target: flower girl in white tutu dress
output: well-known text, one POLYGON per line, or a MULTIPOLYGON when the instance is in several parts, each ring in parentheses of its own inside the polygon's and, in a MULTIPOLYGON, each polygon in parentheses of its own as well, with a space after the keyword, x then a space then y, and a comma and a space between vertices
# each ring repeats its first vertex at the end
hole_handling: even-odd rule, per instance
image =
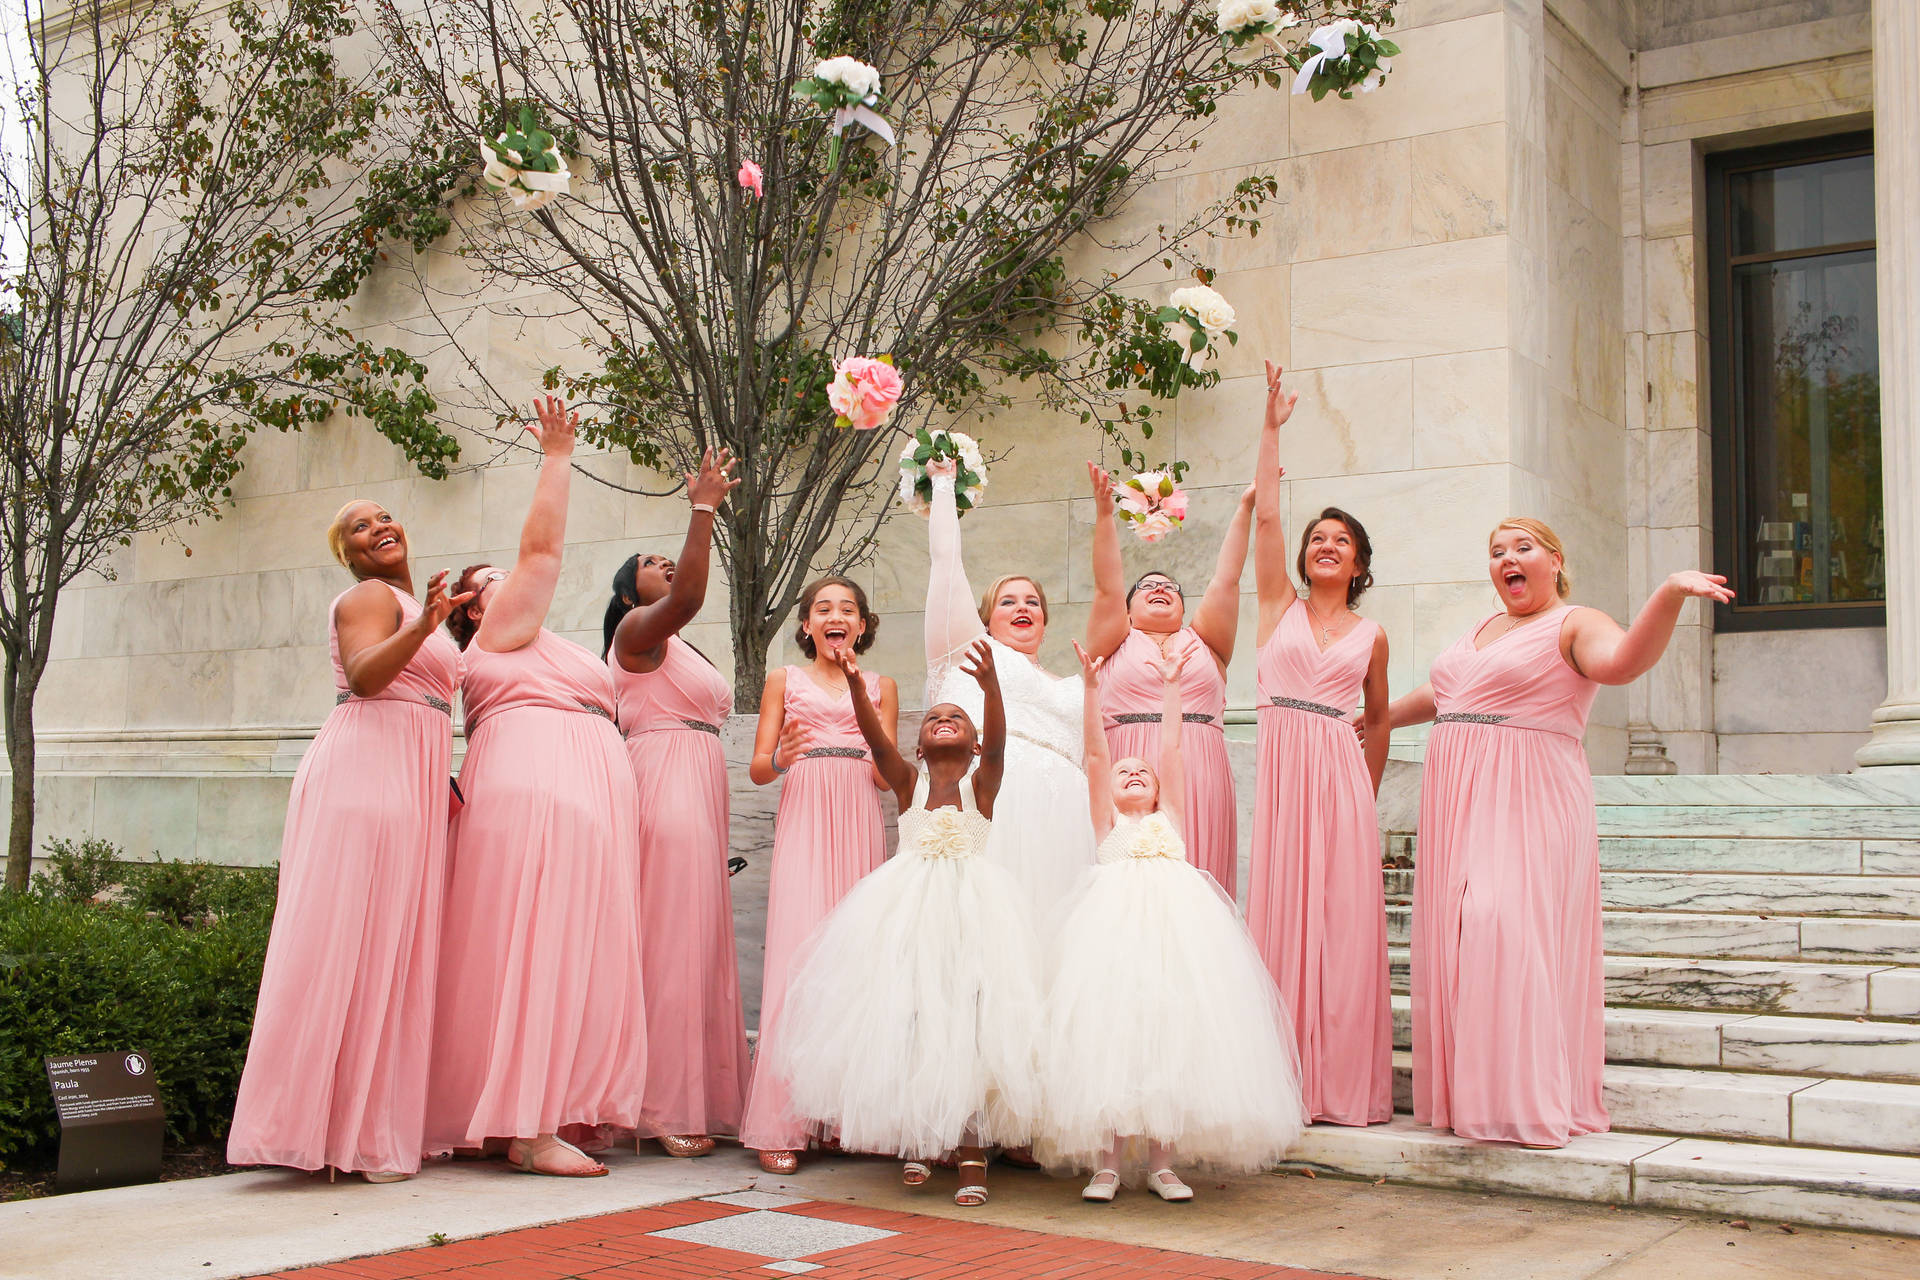
POLYGON ((851 649, 840 650, 860 728, 900 805, 898 853, 852 889, 802 946, 780 1017, 793 1030, 775 1039, 774 1069, 789 1079, 793 1107, 821 1137, 834 1135, 846 1150, 897 1154, 908 1161, 902 1177, 909 1186, 928 1181, 931 1162, 953 1152, 962 1175, 954 1203, 970 1207, 986 1203, 984 1147, 1026 1145, 1039 1104, 1034 1038, 1041 1019, 1038 953, 1023 893, 1009 871, 981 857, 1003 773, 1006 722, 991 649, 983 640, 970 651, 965 669, 985 694, 982 730, 954 703, 937 704, 924 714, 916 750, 926 773, 902 757, 883 731, 878 712, 866 696, 851 649))
POLYGON ((1180 831, 1183 782, 1180 675, 1186 654, 1157 664, 1164 696, 1159 770, 1138 757, 1109 762, 1098 689, 1099 664, 1077 646, 1085 677, 1085 762, 1098 860, 1066 900, 1054 945, 1041 1048, 1043 1111, 1035 1132, 1035 1153, 1052 1168, 1094 1172, 1082 1198, 1111 1202, 1125 1173, 1145 1168, 1147 1186, 1168 1201, 1190 1200, 1193 1192, 1170 1168, 1175 1160, 1216 1173, 1256 1173, 1277 1164, 1302 1131, 1305 1121, 1289 1015, 1265 966, 1229 901, 1210 877, 1188 862, 1180 831))

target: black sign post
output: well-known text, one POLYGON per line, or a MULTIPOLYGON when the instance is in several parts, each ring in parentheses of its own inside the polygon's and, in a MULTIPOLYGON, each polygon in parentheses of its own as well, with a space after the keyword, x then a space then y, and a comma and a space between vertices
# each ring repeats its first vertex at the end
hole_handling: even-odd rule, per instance
POLYGON ((159 1178, 165 1129, 164 1116, 150 1058, 142 1052, 115 1051, 44 1059, 62 1133, 56 1183, 61 1191, 80 1190, 155 1181, 159 1178))

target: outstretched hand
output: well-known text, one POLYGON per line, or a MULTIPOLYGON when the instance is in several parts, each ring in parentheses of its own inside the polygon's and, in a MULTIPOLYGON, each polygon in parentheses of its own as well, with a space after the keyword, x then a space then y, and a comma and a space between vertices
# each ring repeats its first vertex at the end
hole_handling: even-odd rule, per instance
POLYGON ((850 688, 852 683, 860 679, 861 674, 856 654, 851 643, 828 650, 828 657, 846 674, 850 688))
POLYGON ((1105 515, 1110 511, 1113 504, 1113 481, 1110 473, 1090 460, 1087 465, 1097 515, 1105 515))
POLYGON ((1719 603, 1731 603, 1736 593, 1726 585, 1728 580, 1724 575, 1712 574, 1696 570, 1687 570, 1671 574, 1667 580, 1667 586, 1689 596, 1703 597, 1719 603))
POLYGON ((1271 361, 1265 361, 1268 392, 1266 402, 1264 428, 1277 430, 1289 420, 1298 398, 1298 393, 1284 388, 1282 381, 1283 369, 1271 361))
POLYGON ((470 591, 450 596, 445 587, 447 571, 441 570, 431 575, 421 617, 428 632, 439 628, 455 610, 470 601, 478 592, 470 591))
POLYGON ((722 449, 717 456, 712 448, 705 450, 698 472, 685 475, 690 503, 717 508, 731 490, 743 482, 730 474, 735 459, 729 450, 722 449))
POLYGON ((797 719, 787 719, 784 723, 772 756, 777 768, 783 770, 790 767, 805 751, 811 739, 809 726, 797 719))
POLYGON ((535 437, 543 454, 550 458, 564 458, 570 456, 574 448, 579 421, 578 412, 569 412, 563 399, 551 395, 542 397, 534 403, 538 425, 527 425, 526 430, 535 437))
POLYGON ((997 670, 989 641, 984 637, 974 642, 968 650, 961 666, 962 674, 974 679, 985 692, 998 686, 997 670))
POLYGON ((1185 647, 1175 654, 1162 656, 1159 660, 1150 664, 1159 677, 1163 686, 1176 684, 1193 653, 1192 647, 1185 647))
POLYGON ((1081 668, 1083 679, 1088 685, 1093 686, 1099 683, 1100 674, 1105 664, 1105 657, 1093 657, 1078 641, 1074 641, 1073 647, 1081 668))

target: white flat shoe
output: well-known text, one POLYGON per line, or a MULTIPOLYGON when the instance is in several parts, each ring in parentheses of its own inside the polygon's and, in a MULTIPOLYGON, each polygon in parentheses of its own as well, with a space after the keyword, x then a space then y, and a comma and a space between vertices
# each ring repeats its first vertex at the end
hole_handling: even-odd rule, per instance
POLYGON ((410 1180, 414 1175, 406 1172, 392 1171, 369 1171, 361 1171, 361 1176, 366 1182, 374 1184, 384 1184, 395 1183, 410 1180))
POLYGON ((1119 1187, 1119 1178, 1116 1170, 1103 1169, 1096 1172, 1083 1190, 1082 1195, 1083 1201, 1105 1203, 1113 1201, 1119 1187))
POLYGON ((1185 1202, 1193 1199, 1193 1191, 1169 1167, 1151 1172, 1148 1181, 1149 1187, 1165 1201, 1174 1202, 1185 1202))

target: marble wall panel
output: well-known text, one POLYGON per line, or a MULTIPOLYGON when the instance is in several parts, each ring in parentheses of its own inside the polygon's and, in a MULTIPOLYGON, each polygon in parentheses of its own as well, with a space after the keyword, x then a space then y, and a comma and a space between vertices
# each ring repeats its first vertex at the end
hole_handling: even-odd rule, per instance
POLYGON ((1413 221, 1414 197, 1409 141, 1402 138, 1302 156, 1291 169, 1297 195, 1287 208, 1294 232, 1296 260, 1329 258, 1401 247, 1414 243, 1413 221))
POLYGON ((1718 733, 1715 742, 1718 772, 1729 774, 1797 773, 1820 774, 1844 773, 1853 768, 1854 753, 1868 740, 1868 732, 1746 734, 1718 733))
POLYGON ((237 726, 319 726, 335 703, 336 688, 328 648, 321 646, 282 647, 238 650, 231 654, 233 681, 231 722, 237 726))
POLYGON ((299 487, 303 489, 352 489, 375 483, 406 478, 413 470, 400 449, 369 426, 365 419, 339 413, 299 433, 299 487))
POLYGON ((1885 633, 1880 627, 1818 630, 1721 633, 1715 637, 1714 729, 1723 734, 1849 733, 1864 729, 1886 692, 1885 633))
POLYGON ((1290 275, 1294 269, 1282 267, 1220 273, 1213 285, 1236 307, 1238 344, 1219 343, 1217 359, 1223 378, 1258 376, 1264 374, 1264 361, 1271 359, 1287 366, 1295 362, 1291 342, 1290 275))
POLYGON ((1702 496, 1711 474, 1711 439, 1704 431, 1673 431, 1647 432, 1647 518, 1649 526, 1656 528, 1702 525, 1702 496))
MULTIPOLYGON (((1176 201, 1181 187, 1176 180, 1164 180, 1143 185, 1127 198, 1118 211, 1089 228, 1089 242, 1074 246, 1072 253, 1076 260, 1107 259, 1113 263, 1142 264, 1127 276, 1129 284, 1152 285, 1168 282, 1184 272, 1176 258, 1171 266, 1166 263, 1168 242, 1180 223, 1192 214, 1183 212, 1176 201)), ((1259 133, 1245 140, 1257 160, 1282 153, 1283 147, 1262 145, 1259 133)), ((1209 184, 1209 189, 1219 188, 1222 194, 1230 190, 1233 182, 1209 184)), ((1241 106, 1239 100, 1249 94, 1235 95, 1235 107, 1241 106)))
POLYGON ((1303 149, 1288 146, 1290 118, 1310 100, 1290 95, 1285 85, 1278 91, 1261 84, 1253 84, 1220 99, 1195 168, 1223 168, 1265 164, 1303 149))
POLYGON ((1695 241, 1691 234, 1650 239, 1644 242, 1646 300, 1645 317, 1647 333, 1691 332, 1701 328, 1703 308, 1696 305, 1696 299, 1704 300, 1704 292, 1695 288, 1695 241))
POLYGON ((34 703, 38 733, 65 731, 119 729, 127 722, 129 691, 129 667, 134 660, 127 657, 102 657, 55 660, 48 663, 34 703))
POLYGON ((1769 129, 1791 130, 1805 127, 1810 121, 1867 115, 1871 110, 1871 57, 1864 53, 1642 92, 1642 135, 1649 144, 1769 129))
MULTIPOLYGON (((34 826, 36 855, 44 854, 47 842, 56 839, 81 840, 94 833, 93 802, 96 779, 90 775, 64 775, 40 771, 35 779, 35 811, 34 826)), ((11 836, 11 803, 0 809, 0 837, 11 836)), ((11 774, 0 771, 0 785, 11 795, 11 774)))
POLYGON ((1412 362, 1412 432, 1413 466, 1425 468, 1500 462, 1507 458, 1509 443, 1506 427, 1510 390, 1509 357, 1504 350, 1494 349, 1424 357, 1412 362))
POLYGON ((140 654, 129 658, 127 722, 128 729, 165 729, 230 725, 233 698, 232 654, 222 652, 170 654, 140 654))
POLYGON ((223 866, 266 866, 279 860, 291 778, 271 776, 199 778, 195 857, 223 866))
MULTIPOLYGON (((242 453, 243 469, 233 486, 235 499, 240 499, 294 491, 301 487, 300 469, 301 437, 299 433, 263 429, 253 433, 242 453)), ((367 431, 364 420, 355 420, 359 430, 367 431)))
POLYGON ((151 860, 156 855, 169 860, 194 857, 197 845, 200 778, 189 776, 126 777, 109 775, 95 779, 92 834, 119 845, 129 860, 151 860))
POLYGON ((1490 123, 1510 117, 1510 104, 1502 100, 1502 70, 1508 24, 1500 13, 1489 13, 1406 31, 1400 42, 1405 57, 1397 62, 1384 88, 1343 102, 1330 95, 1318 104, 1303 96, 1290 99, 1288 120, 1293 154, 1334 150, 1406 136, 1490 123))
POLYGON ((1421 246, 1330 261, 1298 263, 1292 270, 1292 354, 1296 366, 1313 367, 1422 356, 1503 346, 1508 340, 1507 248, 1503 237, 1493 236, 1441 245, 1421 246))
POLYGON ((1705 398, 1701 393, 1701 382, 1708 369, 1705 336, 1697 331, 1650 334, 1645 341, 1648 407, 1647 424, 1649 430, 1704 430, 1707 425, 1703 411, 1705 398))
POLYGON ((1641 201, 1639 208, 1643 232, 1647 237, 1658 238, 1693 234, 1695 230, 1695 212, 1699 191, 1699 163, 1694 144, 1688 139, 1640 147, 1641 201))
POLYGON ((1414 243, 1449 241, 1498 234, 1507 229, 1507 126, 1496 123, 1416 136, 1409 143, 1412 210, 1411 232, 1414 243))
POLYGON ((1498 467, 1470 467, 1318 478, 1293 483, 1293 511, 1302 514, 1331 504, 1351 511, 1366 524, 1376 549, 1375 579, 1383 585, 1458 581, 1466 573, 1478 572, 1483 564, 1487 512, 1503 505, 1505 478, 1498 467))
MULTIPOLYGON (((1234 187, 1246 178, 1271 175, 1278 183, 1277 195, 1258 216, 1259 228, 1235 233, 1216 243, 1208 255, 1222 271, 1239 271, 1285 265, 1299 257, 1296 244, 1305 215, 1300 208, 1294 159, 1277 158, 1260 162, 1181 174, 1171 180, 1177 213, 1182 221, 1194 218, 1205 209, 1231 197, 1234 187)), ((1156 264, 1152 273, 1131 277, 1146 282, 1171 280, 1166 267, 1156 264)))
MULTIPOLYGON (((1290 481, 1329 476, 1405 470, 1413 466, 1413 404, 1411 364, 1403 360, 1289 371, 1285 380, 1300 396, 1281 441, 1282 464, 1290 481)), ((1190 484, 1251 483, 1265 403, 1265 377, 1255 376, 1224 383, 1206 398, 1180 408, 1178 443, 1181 457, 1191 464, 1190 484)))

